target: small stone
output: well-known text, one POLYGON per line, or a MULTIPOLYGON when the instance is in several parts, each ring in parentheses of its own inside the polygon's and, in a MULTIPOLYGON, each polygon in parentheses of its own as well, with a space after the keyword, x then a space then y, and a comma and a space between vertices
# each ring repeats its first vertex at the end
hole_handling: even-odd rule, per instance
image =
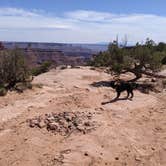
POLYGON ((84 156, 88 156, 88 153, 86 152, 85 151, 84 156))
POLYGON ((71 153, 71 149, 67 149, 63 151, 61 151, 61 154, 67 154, 71 153))
POLYGON ((39 119, 31 119, 29 122, 29 126, 33 128, 33 127, 38 126, 39 126, 39 119))
POLYGON ((69 116, 65 116, 65 118, 67 122, 72 121, 72 118, 74 117, 69 116))
POLYGON ((24 141, 27 141, 28 139, 29 138, 24 138, 24 141))
POLYGON ((137 161, 141 161, 140 157, 135 157, 136 162, 137 161))
POLYGON ((64 119, 60 119, 59 122, 60 125, 66 128, 68 127, 68 124, 66 120, 64 119))
POLYGON ((54 117, 52 116, 49 117, 48 118, 47 116, 46 121, 51 122, 55 121, 54 120, 54 117))
POLYGON ((76 127, 72 124, 74 123, 69 123, 68 126, 69 129, 72 130, 70 129, 75 129, 76 127))
POLYGON ((153 78, 152 77, 151 82, 156 82, 156 80, 157 79, 153 78))
POLYGON ((154 147, 151 148, 154 152, 155 148, 154 147))
POLYGON ((14 149, 10 149, 10 151, 14 151, 14 149))
POLYGON ((86 90, 85 88, 86 92, 90 92, 90 89, 86 88, 86 90))
POLYGON ((115 160, 119 160, 119 157, 115 157, 115 160))
POLYGON ((90 121, 92 119, 92 115, 88 115, 87 117, 90 121))
POLYGON ((77 127, 78 126, 81 124, 81 120, 77 119, 73 120, 73 125, 77 127))
POLYGON ((158 131, 162 130, 161 127, 156 127, 154 128, 158 131))
POLYGON ((85 128, 83 126, 79 125, 78 127, 77 125, 77 129, 81 131, 84 131, 85 128))
POLYGON ((55 130, 55 132, 58 128, 58 123, 54 122, 55 123, 51 123, 47 124, 47 129, 50 130, 55 130))
POLYGON ((90 123, 91 122, 85 122, 84 125, 87 126, 91 126, 90 123))
POLYGON ((45 128, 46 127, 46 123, 43 122, 45 121, 41 121, 39 124, 39 128, 45 128))

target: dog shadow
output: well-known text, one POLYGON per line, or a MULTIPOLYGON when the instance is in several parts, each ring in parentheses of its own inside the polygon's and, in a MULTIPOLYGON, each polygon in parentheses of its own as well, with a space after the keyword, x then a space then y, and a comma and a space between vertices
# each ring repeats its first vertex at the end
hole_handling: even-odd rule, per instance
POLYGON ((115 98, 110 101, 106 102, 103 102, 100 104, 104 105, 112 103, 119 101, 125 100, 129 100, 132 101, 132 99, 130 98, 124 97, 126 98, 115 98))
MULTIPOLYGON (((150 94, 148 93, 152 91, 158 92, 160 91, 155 90, 153 85, 149 83, 135 83, 137 84, 137 88, 136 89, 142 93, 146 94, 150 94)), ((112 82, 114 81, 100 81, 98 82, 94 82, 91 84, 90 85, 94 87, 111 87, 112 86, 112 82)), ((122 100, 124 99, 119 99, 122 100)), ((114 102, 114 99, 113 100, 114 102)))
POLYGON ((100 82, 95 82, 91 84, 91 86, 96 87, 111 87, 111 81, 98 81, 100 82))

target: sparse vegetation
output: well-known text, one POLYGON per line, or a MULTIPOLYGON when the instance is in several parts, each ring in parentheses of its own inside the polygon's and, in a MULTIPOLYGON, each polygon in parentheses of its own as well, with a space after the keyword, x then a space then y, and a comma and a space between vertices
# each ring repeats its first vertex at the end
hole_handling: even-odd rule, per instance
POLYGON ((93 57, 90 63, 93 66, 101 67, 102 66, 106 67, 110 67, 110 71, 115 73, 114 74, 120 75, 121 73, 132 72, 136 77, 132 80, 134 81, 142 77, 142 73, 143 74, 159 77, 154 73, 160 70, 162 66, 165 62, 166 54, 166 44, 162 43, 156 44, 153 40, 147 39, 145 43, 146 44, 140 44, 138 42, 135 46, 131 47, 126 47, 125 45, 120 47, 117 41, 113 41, 115 42, 109 44, 108 49, 106 52, 101 52, 97 55, 93 56, 93 57))
POLYGON ((30 86, 31 79, 30 78, 30 74, 25 61, 23 52, 20 49, 16 48, 12 50, 1 50, 0 53, 1 58, 0 59, 0 95, 5 95, 7 92, 7 90, 17 90, 16 85, 18 86, 18 82, 19 84, 21 83, 27 88, 31 87, 30 86), (27 86, 24 85, 29 85, 27 86))
POLYGON ((0 89, 0 96, 5 96, 7 93, 7 89, 3 86, 1 86, 0 89))
POLYGON ((44 62, 39 66, 35 68, 32 69, 31 72, 33 76, 36 76, 41 74, 47 72, 52 64, 50 61, 46 61, 44 62))
POLYGON ((162 64, 166 65, 166 55, 162 60, 162 64))

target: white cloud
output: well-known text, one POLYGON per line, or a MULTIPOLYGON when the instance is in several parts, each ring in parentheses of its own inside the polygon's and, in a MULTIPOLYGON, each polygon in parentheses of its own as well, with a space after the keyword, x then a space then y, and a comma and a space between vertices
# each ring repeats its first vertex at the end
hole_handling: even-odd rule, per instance
POLYGON ((119 38, 123 38, 126 33, 129 40, 133 42, 140 41, 144 40, 145 38, 149 37, 157 41, 166 41, 166 17, 152 14, 117 14, 105 12, 89 11, 84 10, 80 10, 69 12, 64 13, 64 17, 52 16, 48 15, 45 13, 37 10, 27 11, 22 9, 12 8, 0 8, 0 40, 5 40, 30 41, 55 42, 85 42, 92 43, 104 41, 108 41, 113 40, 119 33, 119 38))
POLYGON ((26 11, 22 9, 16 8, 0 8, 0 16, 18 16, 27 17, 31 17, 38 16, 37 12, 36 14, 35 11, 26 11))
POLYGON ((42 15, 41 13, 36 10, 37 11, 27 11, 22 9, 12 8, 0 8, 0 29, 39 29, 66 29, 70 28, 70 27, 69 23, 65 22, 62 20, 58 18, 53 18, 46 16, 42 15))
POLYGON ((78 11, 69 12, 65 14, 68 18, 71 18, 76 20, 85 21, 92 21, 97 22, 104 21, 108 21, 112 19, 117 17, 117 15, 115 14, 113 14, 105 12, 88 11, 84 10, 76 10, 78 11))

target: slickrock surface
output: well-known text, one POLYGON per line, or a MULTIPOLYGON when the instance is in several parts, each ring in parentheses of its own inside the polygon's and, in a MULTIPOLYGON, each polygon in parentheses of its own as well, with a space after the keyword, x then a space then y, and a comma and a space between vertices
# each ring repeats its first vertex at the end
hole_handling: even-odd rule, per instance
MULTIPOLYGON (((166 92, 158 93, 143 94, 136 90, 133 100, 121 100, 111 103, 109 101, 117 95, 112 88, 104 86, 102 87, 95 87, 91 85, 92 83, 112 79, 110 75, 100 71, 91 70, 87 67, 82 67, 78 69, 52 70, 35 78, 33 82, 35 86, 32 90, 28 90, 21 94, 10 92, 4 97, 0 97, 0 166, 58 166, 62 165, 67 166, 102 166, 106 165, 111 166, 166 166, 166 92), (108 103, 104 105, 100 104, 107 101, 108 103)), ((126 95, 124 91, 123 97, 126 95)))

